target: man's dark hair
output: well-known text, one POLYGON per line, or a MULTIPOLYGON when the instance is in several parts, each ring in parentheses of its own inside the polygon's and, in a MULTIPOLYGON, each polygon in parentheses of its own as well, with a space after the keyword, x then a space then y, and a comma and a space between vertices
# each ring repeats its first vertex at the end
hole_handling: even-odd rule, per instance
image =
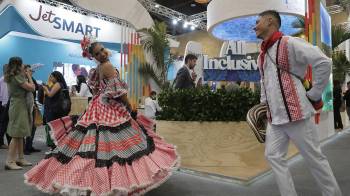
POLYGON ((185 58, 185 64, 187 64, 189 60, 193 60, 193 59, 197 60, 198 58, 193 54, 187 54, 185 58))
POLYGON ((154 91, 151 91, 150 94, 152 96, 158 94, 154 91))
POLYGON ((280 15, 277 11, 273 10, 267 10, 262 12, 258 15, 260 16, 264 16, 268 15, 274 17, 276 20, 277 18, 277 21, 279 26, 278 26, 280 29, 281 25, 281 19, 280 15))

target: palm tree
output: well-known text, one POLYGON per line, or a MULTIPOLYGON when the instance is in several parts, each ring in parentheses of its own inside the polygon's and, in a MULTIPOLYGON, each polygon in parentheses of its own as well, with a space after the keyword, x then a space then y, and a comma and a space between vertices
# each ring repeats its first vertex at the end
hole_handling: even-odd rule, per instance
POLYGON ((337 47, 342 43, 347 40, 350 39, 350 32, 347 31, 344 26, 344 25, 339 24, 341 25, 333 25, 332 28, 332 46, 333 52, 332 56, 333 64, 333 79, 339 80, 342 84, 345 80, 346 74, 350 74, 350 63, 347 59, 346 54, 342 51, 336 51, 337 47))
POLYGON ((350 72, 350 63, 347 59, 346 54, 345 56, 344 52, 340 51, 341 52, 334 52, 332 56, 333 64, 334 64, 333 69, 333 79, 336 80, 341 81, 339 82, 344 83, 346 76, 346 74, 350 72))
POLYGON ((165 88, 166 84, 166 79, 168 71, 168 67, 172 60, 169 57, 169 41, 167 37, 166 31, 167 27, 165 22, 158 22, 156 21, 154 25, 150 28, 144 29, 139 30, 141 37, 141 43, 144 49, 152 55, 154 59, 154 64, 145 64, 139 68, 139 72, 145 76, 153 79, 161 88, 165 88))
POLYGON ((332 25, 332 48, 333 50, 337 48, 340 44, 349 39, 350 39, 350 32, 346 30, 345 26, 340 24, 338 25, 332 25))

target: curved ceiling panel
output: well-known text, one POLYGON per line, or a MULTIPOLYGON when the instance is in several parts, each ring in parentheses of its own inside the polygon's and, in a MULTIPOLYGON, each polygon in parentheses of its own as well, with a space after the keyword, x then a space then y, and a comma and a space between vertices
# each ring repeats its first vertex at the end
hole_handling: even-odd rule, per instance
POLYGON ((267 1, 255 0, 213 0, 208 4, 207 17, 207 27, 208 31, 218 38, 224 40, 235 40, 258 41, 255 37, 255 33, 253 30, 256 20, 258 14, 266 10, 274 9, 281 13, 282 17, 282 31, 288 35, 294 34, 302 30, 293 27, 295 22, 298 22, 297 16, 299 17, 303 17, 305 13, 305 0, 271 0, 267 1))
MULTIPOLYGON (((237 41, 242 40, 252 42, 258 41, 257 40, 255 33, 253 29, 256 23, 258 16, 247 16, 245 17, 237 18, 226 21, 219 24, 212 28, 212 35, 219 39, 224 40, 232 40, 237 41)), ((282 25, 280 30, 286 35, 291 35, 299 33, 303 29, 299 28, 295 28, 294 25, 298 20, 298 17, 293 15, 281 15, 282 25)))

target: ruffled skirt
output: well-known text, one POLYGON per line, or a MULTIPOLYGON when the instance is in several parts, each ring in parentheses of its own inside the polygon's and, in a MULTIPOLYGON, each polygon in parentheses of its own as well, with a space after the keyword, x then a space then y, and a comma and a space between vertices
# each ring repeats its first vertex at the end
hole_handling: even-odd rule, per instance
MULTIPOLYGON (((138 116, 136 121, 130 118, 124 122, 115 124, 115 121, 101 125, 96 123, 96 118, 90 115, 103 116, 110 116, 105 114, 101 115, 92 114, 89 112, 100 112, 95 108, 99 103, 91 103, 85 114, 79 119, 75 116, 66 117, 50 122, 49 125, 51 129, 52 137, 58 147, 49 154, 33 168, 25 174, 25 182, 30 185, 36 186, 39 190, 49 193, 58 193, 70 195, 140 195, 158 186, 168 179, 174 169, 179 166, 179 158, 173 145, 167 143, 152 131, 153 121, 141 115, 138 116)), ((110 109, 104 108, 107 112, 116 112, 114 111, 107 111, 115 107, 109 105, 110 109)), ((110 122, 108 119, 98 119, 102 122, 110 122)), ((123 109, 118 110, 123 112, 123 109)))

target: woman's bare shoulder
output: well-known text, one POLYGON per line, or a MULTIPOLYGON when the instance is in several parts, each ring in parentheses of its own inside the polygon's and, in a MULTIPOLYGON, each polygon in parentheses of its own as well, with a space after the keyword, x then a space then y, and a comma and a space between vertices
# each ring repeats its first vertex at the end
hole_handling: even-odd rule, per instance
POLYGON ((104 76, 108 78, 109 77, 115 76, 116 72, 114 66, 109 62, 104 62, 106 63, 102 63, 100 66, 101 71, 104 76))

